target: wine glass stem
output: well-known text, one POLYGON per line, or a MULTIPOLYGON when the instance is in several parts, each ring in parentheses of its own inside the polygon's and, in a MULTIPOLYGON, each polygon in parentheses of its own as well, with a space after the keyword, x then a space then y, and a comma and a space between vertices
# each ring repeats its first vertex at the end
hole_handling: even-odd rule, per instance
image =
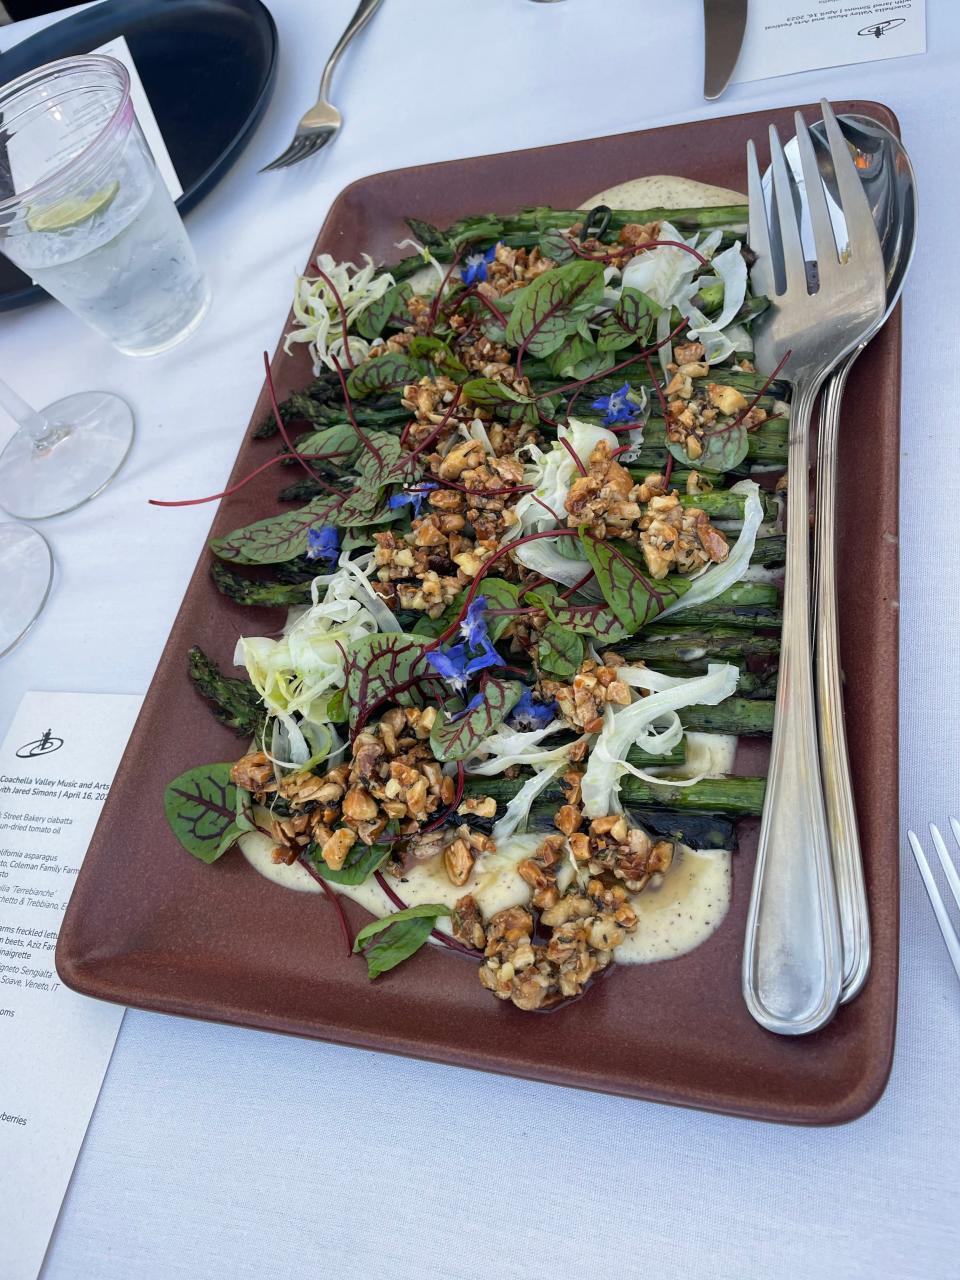
POLYGON ((10 386, 0 379, 0 405, 32 439, 37 446, 41 447, 48 443, 51 435, 55 433, 55 428, 49 420, 26 403, 10 386))

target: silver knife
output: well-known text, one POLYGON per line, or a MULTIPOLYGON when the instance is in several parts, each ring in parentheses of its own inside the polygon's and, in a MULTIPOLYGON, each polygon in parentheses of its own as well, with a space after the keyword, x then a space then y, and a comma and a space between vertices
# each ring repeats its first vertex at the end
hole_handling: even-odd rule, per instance
POLYGON ((703 0, 704 14, 704 97, 709 100, 716 99, 724 92, 736 66, 742 43, 747 20, 748 0, 703 0))

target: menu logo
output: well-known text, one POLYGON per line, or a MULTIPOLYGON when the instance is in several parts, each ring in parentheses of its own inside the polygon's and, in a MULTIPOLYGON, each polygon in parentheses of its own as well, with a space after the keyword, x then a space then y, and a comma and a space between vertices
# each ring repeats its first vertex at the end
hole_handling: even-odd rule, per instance
POLYGON ((864 28, 859 31, 857 35, 864 36, 872 36, 879 39, 893 29, 905 24, 906 19, 902 18, 896 18, 883 21, 864 28))
POLYGON ((15 753, 18 758, 31 758, 52 753, 60 749, 64 743, 63 739, 52 735, 49 728, 37 739, 23 745, 15 753))

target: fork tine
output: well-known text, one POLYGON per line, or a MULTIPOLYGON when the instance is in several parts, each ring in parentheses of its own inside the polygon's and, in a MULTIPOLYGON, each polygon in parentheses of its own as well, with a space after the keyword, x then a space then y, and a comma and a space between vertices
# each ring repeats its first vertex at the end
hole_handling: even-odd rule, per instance
POLYGON ((751 280, 755 291, 759 294, 772 295, 774 287, 774 273, 767 215, 755 145, 752 140, 748 140, 747 147, 748 194, 749 221, 748 232, 750 248, 757 254, 757 259, 751 270, 751 280))
POLYGON ((281 168, 295 162, 294 158, 301 151, 305 141, 302 136, 295 136, 285 151, 280 154, 274 161, 264 167, 260 172, 264 172, 281 168))
POLYGON ((858 174, 848 145, 830 103, 822 98, 821 105, 825 129, 830 150, 840 203, 847 229, 850 257, 866 267, 872 262, 882 270, 882 254, 876 227, 863 184, 858 174))
POLYGON ((771 125, 769 130, 773 186, 785 273, 786 292, 800 291, 807 293, 806 269, 798 222, 794 204, 795 187, 787 164, 776 127, 771 125))
POLYGON ((918 838, 913 831, 908 831, 908 839, 929 897, 952 962, 960 979, 960 941, 952 925, 942 897, 934 879, 933 874, 918 838))
POLYGON ((801 113, 797 111, 794 115, 798 151, 817 258, 818 272, 821 285, 835 276, 839 268, 839 257, 826 198, 809 129, 801 113))
MULTIPOLYGON (((935 825, 931 824, 930 830, 939 859, 956 904, 960 909, 960 877, 951 859, 939 830, 935 825)), ((959 825, 954 817, 950 822, 956 837, 959 825)))

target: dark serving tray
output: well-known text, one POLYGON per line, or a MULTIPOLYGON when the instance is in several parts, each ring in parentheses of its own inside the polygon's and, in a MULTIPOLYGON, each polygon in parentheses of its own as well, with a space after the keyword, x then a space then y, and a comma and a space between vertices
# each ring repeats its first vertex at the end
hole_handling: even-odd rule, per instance
MULTIPOLYGON (((104 0, 31 36, 0 55, 0 86, 45 63, 90 51, 123 34, 126 39, 184 192, 176 204, 184 214, 219 182, 245 148, 271 97, 277 64, 277 32, 272 16, 260 0, 104 0)), ((7 259, 0 256, 0 311, 23 306, 48 295, 7 259)))
MULTIPOLYGON (((873 480, 868 501, 845 504, 839 512, 841 633, 850 744, 873 930, 874 964, 865 991, 818 1034, 799 1039, 771 1036, 750 1019, 740 995, 740 965, 756 833, 743 829, 730 912, 707 943, 680 959, 618 970, 582 1000, 552 1015, 532 1016, 493 1000, 478 982, 475 964, 431 947, 371 985, 362 964, 345 961, 333 914, 320 898, 286 891, 265 881, 237 853, 209 868, 186 855, 163 823, 161 796, 167 780, 199 763, 236 758, 243 744, 213 719, 186 678, 186 650, 197 643, 229 667, 238 633, 267 634, 282 622, 278 611, 242 609, 215 591, 205 552, 191 581, 80 874, 58 939, 57 966, 64 983, 85 994, 149 1009, 291 1033, 552 1082, 777 1121, 822 1125, 854 1119, 879 1099, 890 1069, 895 1031, 898 957, 897 562, 900 311, 855 364, 846 397, 840 464, 853 470, 861 442, 869 438, 873 480)), ((314 248, 343 259, 367 252, 391 260, 407 213, 442 225, 469 212, 544 203, 571 208, 594 191, 642 174, 675 173, 743 190, 746 140, 762 136, 770 122, 792 133, 792 108, 378 174, 352 184, 335 201, 314 248)), ((224 501, 212 525, 216 536, 276 510, 276 480, 267 474, 224 501)), ((289 358, 278 348, 272 367, 282 397, 310 380, 309 359, 302 346, 289 358)), ((245 438, 234 471, 235 479, 275 453, 275 444, 245 438)), ((838 110, 867 113, 897 129, 891 111, 875 102, 838 103, 838 110)), ((764 768, 753 742, 737 758, 744 773, 764 768)), ((265 391, 253 411, 256 422, 268 411, 265 391)), ((366 919, 364 911, 345 903, 354 925, 366 919)))

